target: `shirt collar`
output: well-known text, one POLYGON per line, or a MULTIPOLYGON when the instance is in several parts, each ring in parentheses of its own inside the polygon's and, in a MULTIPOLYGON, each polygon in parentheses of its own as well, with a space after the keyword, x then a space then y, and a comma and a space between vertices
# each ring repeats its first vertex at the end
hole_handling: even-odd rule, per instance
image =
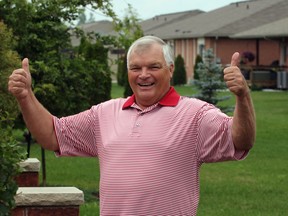
MULTIPOLYGON (((158 103, 159 105, 166 106, 176 106, 178 104, 180 97, 180 96, 176 91, 174 88, 175 87, 170 87, 169 91, 166 94, 158 103)), ((132 96, 128 98, 122 107, 122 109, 125 109, 131 107, 135 102, 135 94, 132 95, 132 96)))

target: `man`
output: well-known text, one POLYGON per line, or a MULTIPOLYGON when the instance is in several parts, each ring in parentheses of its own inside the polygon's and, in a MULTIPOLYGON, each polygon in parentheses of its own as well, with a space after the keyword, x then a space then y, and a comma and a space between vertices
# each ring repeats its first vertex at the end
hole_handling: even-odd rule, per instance
POLYGON ((199 198, 199 169, 202 163, 243 159, 253 145, 255 137, 255 115, 248 87, 237 65, 239 58, 239 52, 232 55, 231 66, 224 70, 224 78, 230 91, 236 95, 236 105, 233 118, 224 114, 212 105, 199 100, 179 96, 170 83, 173 74, 174 66, 173 56, 169 46, 160 39, 153 36, 146 36, 134 42, 127 53, 128 78, 134 95, 126 99, 115 99, 99 104, 84 112, 71 116, 58 119, 49 113, 36 99, 31 88, 31 78, 27 59, 23 60, 21 69, 15 70, 9 80, 9 90, 16 98, 19 104, 28 128, 36 139, 44 148, 54 151, 61 156, 85 156, 98 157, 100 162, 100 215, 196 215, 199 198))

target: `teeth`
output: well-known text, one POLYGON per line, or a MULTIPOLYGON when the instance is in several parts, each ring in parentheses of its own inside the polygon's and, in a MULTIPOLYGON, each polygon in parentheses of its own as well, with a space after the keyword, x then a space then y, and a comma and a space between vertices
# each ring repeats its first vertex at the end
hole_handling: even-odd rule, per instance
POLYGON ((142 86, 150 86, 154 84, 152 83, 143 83, 138 85, 142 86))

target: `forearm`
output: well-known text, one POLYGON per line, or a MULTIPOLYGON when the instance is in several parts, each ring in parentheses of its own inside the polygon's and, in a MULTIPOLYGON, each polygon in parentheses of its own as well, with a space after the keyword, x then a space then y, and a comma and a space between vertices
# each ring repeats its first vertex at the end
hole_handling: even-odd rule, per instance
POLYGON ((242 150, 246 150, 251 149, 255 141, 256 133, 256 120, 254 108, 250 93, 247 93, 246 95, 242 97, 237 97, 236 95, 236 105, 234 113, 232 129, 232 136, 234 145, 236 149, 242 150))
POLYGON ((54 150, 52 151, 58 150, 58 146, 55 133, 54 130, 53 121, 53 117, 40 103, 36 98, 32 92, 23 100, 18 100, 18 103, 20 107, 23 118, 28 129, 31 133, 33 136, 42 147, 49 150, 54 150))

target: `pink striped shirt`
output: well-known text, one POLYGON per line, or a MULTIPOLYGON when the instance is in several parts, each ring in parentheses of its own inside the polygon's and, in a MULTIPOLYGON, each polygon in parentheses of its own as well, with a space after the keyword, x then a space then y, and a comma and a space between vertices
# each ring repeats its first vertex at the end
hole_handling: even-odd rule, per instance
POLYGON ((104 216, 111 215, 196 215, 199 198, 199 169, 202 163, 244 159, 248 152, 235 150, 232 140, 231 131, 232 118, 227 116, 208 103, 195 99, 179 96, 172 87, 165 97, 157 104, 142 110, 134 102, 134 96, 127 99, 114 99, 94 106, 90 109, 79 114, 59 119, 54 116, 54 125, 60 149, 59 156, 85 156, 98 157, 100 164, 100 214, 104 216))

